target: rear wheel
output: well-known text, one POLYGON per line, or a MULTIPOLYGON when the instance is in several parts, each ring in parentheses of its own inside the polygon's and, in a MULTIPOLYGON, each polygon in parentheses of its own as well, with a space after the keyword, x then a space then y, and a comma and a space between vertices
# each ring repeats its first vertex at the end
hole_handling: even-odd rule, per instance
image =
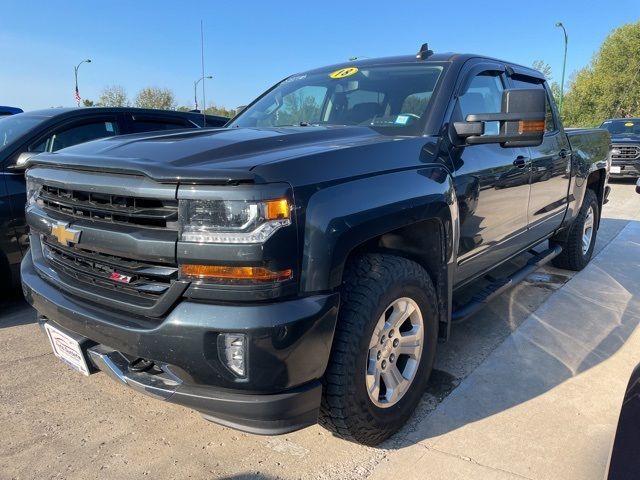
POLYGON ((588 264, 591 259, 596 242, 597 230, 597 225, 599 210, 597 196, 593 190, 586 190, 582 206, 578 214, 570 228, 566 241, 560 243, 563 247, 563 251, 553 261, 553 265, 559 268, 577 271, 581 270, 588 264))
POLYGON ((321 425, 341 437, 367 445, 376 445, 400 429, 410 416, 424 392, 433 364, 437 339, 437 302, 434 288, 427 272, 415 262, 397 256, 382 254, 368 254, 356 258, 347 266, 342 291, 340 312, 329 364, 325 375, 320 420, 321 425))

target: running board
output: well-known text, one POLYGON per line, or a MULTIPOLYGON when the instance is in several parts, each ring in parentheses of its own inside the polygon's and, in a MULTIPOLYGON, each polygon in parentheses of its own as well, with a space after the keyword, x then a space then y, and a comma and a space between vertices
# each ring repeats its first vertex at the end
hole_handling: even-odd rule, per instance
POLYGON ((522 281, 530 274, 553 259, 560 254, 562 250, 562 246, 556 246, 540 253, 529 251, 536 255, 527 261, 526 265, 508 277, 500 279, 494 279, 488 276, 492 283, 473 296, 471 300, 466 304, 452 312, 452 323, 461 323, 485 306, 490 301, 507 290, 513 287, 522 281))

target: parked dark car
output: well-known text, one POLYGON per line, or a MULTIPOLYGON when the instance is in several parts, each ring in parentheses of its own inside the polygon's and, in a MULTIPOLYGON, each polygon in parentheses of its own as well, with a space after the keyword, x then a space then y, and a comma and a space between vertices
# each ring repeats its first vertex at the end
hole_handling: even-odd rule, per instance
POLYGON ((23 110, 19 108, 15 107, 5 106, 0 106, 0 117, 17 114, 19 113, 23 113, 23 110))
MULTIPOLYGON (((54 152, 67 147, 92 140, 123 134, 165 130, 201 128, 205 122, 202 114, 160 110, 128 108, 55 108, 18 114, 0 118, 0 163, 4 179, 0 186, 0 277, 6 285, 15 284, 19 281, 19 262, 29 246, 24 213, 26 197, 25 182, 23 172, 25 159, 42 152, 54 152)), ((227 123, 228 118, 206 115, 207 127, 220 127, 227 123)))
MULTIPOLYGON (((637 479, 640 471, 640 364, 635 367, 630 377, 621 407, 616 433, 610 459, 607 480, 628 480, 637 479)), ((640 194, 640 178, 636 185, 636 192, 640 194)))
POLYGON ((627 386, 620 412, 618 424, 610 458, 607 480, 636 480, 640 471, 640 364, 633 371, 627 386))
POLYGON ((607 129, 611 135, 612 143, 612 150, 611 155, 612 163, 610 171, 611 178, 640 178, 640 118, 622 118, 618 119, 611 119, 605 120, 600 127, 607 129))
POLYGON ((365 60, 316 69, 286 78, 249 105, 225 129, 140 135, 97 141, 29 159, 27 216, 31 231, 31 252, 21 263, 25 298, 33 305, 57 355, 87 375, 98 368, 136 390, 201 411, 207 419, 255 433, 278 434, 320 423, 336 435, 366 444, 377 444, 401 428, 422 397, 433 366, 438 340, 446 341, 454 320, 462 320, 546 262, 577 271, 591 260, 607 188, 610 136, 605 129, 564 131, 544 75, 530 68, 477 55, 434 54, 424 46, 417 55, 365 60), (505 279, 488 275, 495 267, 524 252, 529 256, 522 269, 505 279), (457 293, 461 287, 481 277, 493 283, 466 303, 457 293))

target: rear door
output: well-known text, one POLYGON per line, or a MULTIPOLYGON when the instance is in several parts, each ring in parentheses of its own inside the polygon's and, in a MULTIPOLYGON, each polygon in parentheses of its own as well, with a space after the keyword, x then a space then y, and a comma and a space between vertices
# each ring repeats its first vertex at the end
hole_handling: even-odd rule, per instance
MULTIPOLYGON (((497 144, 481 144, 452 149, 452 163, 455 169, 454 180, 460 215, 460 241, 458 251, 458 266, 457 283, 461 283, 491 268, 526 247, 527 211, 529 199, 530 166, 528 148, 504 148, 497 144)), ((502 94, 507 85, 502 66, 497 65, 492 69, 482 65, 474 67, 463 81, 463 91, 456 101, 450 121, 463 120, 468 114, 485 113, 497 113, 501 111, 502 94)), ((486 134, 497 134, 499 125, 486 124, 486 134)))
POLYGON ((542 80, 531 77, 515 74, 510 79, 510 88, 535 88, 544 89, 547 95, 545 129, 544 139, 541 145, 529 148, 532 166, 530 199, 528 209, 529 237, 534 241, 550 233, 560 225, 563 219, 567 204, 570 175, 571 149, 567 138, 561 127, 548 89, 542 80))

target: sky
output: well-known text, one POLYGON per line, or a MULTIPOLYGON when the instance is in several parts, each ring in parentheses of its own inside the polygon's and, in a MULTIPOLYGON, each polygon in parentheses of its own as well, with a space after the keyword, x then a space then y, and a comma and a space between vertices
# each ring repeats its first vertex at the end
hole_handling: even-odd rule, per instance
POLYGON ((564 46, 562 31, 554 26, 557 21, 563 21, 569 36, 567 76, 588 64, 606 36, 616 27, 640 20, 640 0, 542 0, 530 2, 500 0, 416 1, 412 0, 322 1, 219 1, 111 0, 107 2, 91 0, 0 0, 0 105, 19 106, 25 110, 74 105, 74 66, 87 57, 93 61, 79 68, 79 87, 81 97, 96 100, 106 85, 123 85, 131 98, 144 86, 166 87, 173 91, 179 104, 193 106, 193 81, 201 77, 200 20, 204 23, 205 75, 215 76, 206 83, 206 102, 233 108, 247 103, 275 83, 289 75, 320 66, 348 62, 349 56, 373 57, 416 53, 422 43, 428 42, 431 49, 437 52, 479 53, 527 65, 540 58, 551 65, 555 81, 560 81, 564 46))

